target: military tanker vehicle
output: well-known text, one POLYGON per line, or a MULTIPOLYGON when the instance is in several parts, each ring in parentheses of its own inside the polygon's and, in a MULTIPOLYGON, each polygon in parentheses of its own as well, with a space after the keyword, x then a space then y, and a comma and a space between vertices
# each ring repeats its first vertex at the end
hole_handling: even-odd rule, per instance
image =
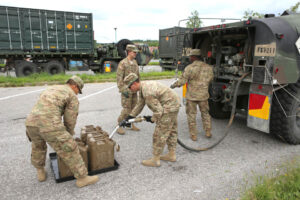
MULTIPOLYGON (((132 44, 132 42, 126 39, 121 40, 117 43, 103 44, 98 48, 95 48, 92 13, 84 13, 60 11, 47 10, 24 8, 0 6, 0 59, 6 59, 6 68, 14 68, 17 76, 24 76, 43 71, 51 74, 64 73, 64 71, 71 69, 69 65, 70 61, 81 61, 92 70, 95 72, 108 72, 116 70, 118 62, 127 56, 125 50, 127 44, 132 44)), ((139 65, 145 65, 149 62, 151 54, 148 47, 144 46, 136 57, 141 58, 137 60, 139 65)))
POLYGON ((210 97, 209 102, 211 116, 215 118, 229 118, 231 109, 236 106, 237 112, 247 115, 247 126, 251 128, 275 135, 287 142, 291 144, 300 144, 300 14, 290 14, 285 13, 281 16, 265 15, 265 18, 259 19, 254 18, 245 21, 226 24, 222 24, 194 29, 189 34, 190 41, 187 42, 183 50, 193 48, 201 49, 201 51, 204 61, 212 65, 214 70, 214 79, 209 88, 210 97), (236 103, 233 102, 234 92, 237 89, 237 99, 236 103), (238 81, 242 81, 239 88, 236 87, 238 81))

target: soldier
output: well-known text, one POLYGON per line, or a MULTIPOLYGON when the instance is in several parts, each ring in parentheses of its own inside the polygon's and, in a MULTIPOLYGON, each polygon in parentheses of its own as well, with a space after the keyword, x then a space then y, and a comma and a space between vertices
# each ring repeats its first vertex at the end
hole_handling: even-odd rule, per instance
MULTIPOLYGON (((125 119, 129 114, 137 103, 137 94, 136 92, 132 92, 126 87, 124 87, 124 78, 131 73, 133 73, 137 75, 138 79, 140 79, 139 71, 139 67, 135 59, 137 54, 138 50, 135 45, 130 44, 126 45, 127 57, 120 62, 118 66, 117 73, 117 83, 119 90, 121 94, 121 102, 122 108, 123 108, 119 117, 118 118, 118 123, 119 123, 125 119)), ((116 131, 121 135, 125 134, 125 130, 121 127, 116 131)), ((141 129, 137 128, 133 123, 130 130, 138 131, 141 129)))
POLYGON ((209 114, 209 108, 208 101, 209 95, 208 90, 209 84, 213 78, 213 70, 211 66, 201 61, 200 62, 201 57, 201 53, 200 49, 192 49, 190 55, 190 60, 193 64, 188 65, 179 79, 169 87, 174 88, 179 87, 187 83, 187 90, 186 97, 187 101, 186 108, 187 117, 189 128, 190 136, 193 141, 197 141, 197 128, 196 124, 197 104, 201 112, 203 127, 206 133, 206 137, 209 138, 212 136, 211 131, 211 118, 209 114))
POLYGON ((153 116, 144 116, 147 122, 156 123, 155 130, 153 136, 153 156, 151 159, 142 161, 142 164, 146 166, 159 167, 160 165, 160 160, 175 162, 176 158, 177 130, 177 117, 180 105, 180 100, 178 95, 173 91, 169 88, 162 84, 154 81, 147 81, 139 82, 139 79, 137 75, 131 72, 127 77, 125 77, 124 81, 128 88, 133 92, 139 91, 139 101, 130 114, 125 120, 128 120, 137 116, 142 110, 146 103, 153 112, 153 116), (162 154, 164 147, 167 142, 169 152, 166 155, 160 156, 162 154))
POLYGON ((99 180, 98 176, 87 176, 88 172, 80 153, 77 145, 72 136, 75 134, 74 129, 78 114, 79 102, 76 96, 78 93, 82 94, 82 89, 84 85, 83 81, 78 76, 73 76, 67 81, 66 85, 61 85, 49 87, 40 95, 39 99, 31 112, 26 119, 26 133, 29 139, 32 143, 31 163, 37 170, 37 176, 39 181, 45 181, 47 176, 46 172, 44 168, 45 164, 47 150, 47 146, 46 142, 52 147, 68 166, 77 180, 75 184, 79 187, 83 187, 95 183, 99 180), (61 120, 62 116, 64 120, 61 120))

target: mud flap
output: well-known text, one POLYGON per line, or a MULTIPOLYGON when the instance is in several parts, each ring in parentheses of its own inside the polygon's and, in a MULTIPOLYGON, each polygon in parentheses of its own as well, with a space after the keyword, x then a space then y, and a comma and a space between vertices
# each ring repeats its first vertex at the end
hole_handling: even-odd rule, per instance
POLYGON ((270 122, 271 110, 273 89, 271 85, 255 84, 251 84, 250 88, 249 99, 248 108, 247 125, 248 127, 268 133, 270 132, 270 122))

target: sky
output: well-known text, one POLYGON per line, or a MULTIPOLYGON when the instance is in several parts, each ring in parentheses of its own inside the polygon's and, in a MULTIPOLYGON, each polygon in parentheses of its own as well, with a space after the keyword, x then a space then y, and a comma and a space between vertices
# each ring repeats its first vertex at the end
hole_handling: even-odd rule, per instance
MULTIPOLYGON (((261 13, 272 13, 276 14, 281 13, 285 10, 296 4, 300 0, 224 0, 212 0, 208 1, 200 0, 185 0, 181 1, 171 0, 106 0, 99 1, 91 0, 25 0, 1 0, 0 5, 5 6, 21 7, 30 8, 65 11, 89 13, 93 13, 93 20, 94 36, 98 43, 107 43, 119 41, 121 39, 127 39, 132 40, 136 39, 147 40, 158 40, 159 36, 159 29, 170 28, 176 26, 180 26, 185 27, 186 21, 179 21, 190 17, 192 11, 197 10, 200 18, 235 18, 242 19, 245 10, 252 10, 261 13)), ((215 24, 220 24, 221 20, 202 20, 205 26, 215 24)))

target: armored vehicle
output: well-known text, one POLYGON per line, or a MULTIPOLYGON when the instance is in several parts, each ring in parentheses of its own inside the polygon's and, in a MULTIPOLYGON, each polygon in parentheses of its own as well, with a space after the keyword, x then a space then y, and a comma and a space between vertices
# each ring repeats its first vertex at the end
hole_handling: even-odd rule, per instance
POLYGON ((209 88, 210 96, 209 103, 211 116, 215 118, 229 118, 231 109, 236 106, 237 112, 247 115, 247 126, 261 131, 275 135, 289 143, 294 144, 300 144, 300 14, 295 14, 289 15, 285 14, 281 16, 267 15, 261 19, 250 19, 245 21, 227 24, 222 24, 195 29, 190 32, 190 40, 185 47, 201 49, 201 53, 204 61, 212 65, 214 70, 214 79, 209 88), (235 90, 237 93, 237 99, 236 104, 233 102, 235 90), (242 83, 237 89, 238 81, 242 83))
POLYGON ((188 28, 178 27, 171 27, 173 28, 161 29, 159 31, 159 52, 160 66, 164 69, 170 70, 172 69, 176 69, 178 63, 179 65, 179 69, 183 69, 188 63, 188 59, 187 55, 182 52, 184 41, 190 41, 184 37, 186 37, 190 36, 184 32, 188 32, 192 29, 188 28), (180 63, 177 62, 180 60, 180 63))
MULTIPOLYGON (((64 73, 64 71, 70 69, 69 65, 70 61, 83 61, 84 64, 89 66, 94 72, 108 72, 116 70, 118 62, 126 56, 125 48, 128 43, 132 44, 132 42, 126 39, 121 40, 115 44, 104 44, 99 48, 94 47, 94 42, 93 19, 91 13, 83 13, 47 10, 0 6, 0 59, 6 59, 6 68, 14 68, 17 76, 26 76, 37 72, 44 71, 50 74, 64 73)), ((141 59, 139 64, 148 64, 141 59)), ((150 56, 147 53, 145 57, 150 56)))

